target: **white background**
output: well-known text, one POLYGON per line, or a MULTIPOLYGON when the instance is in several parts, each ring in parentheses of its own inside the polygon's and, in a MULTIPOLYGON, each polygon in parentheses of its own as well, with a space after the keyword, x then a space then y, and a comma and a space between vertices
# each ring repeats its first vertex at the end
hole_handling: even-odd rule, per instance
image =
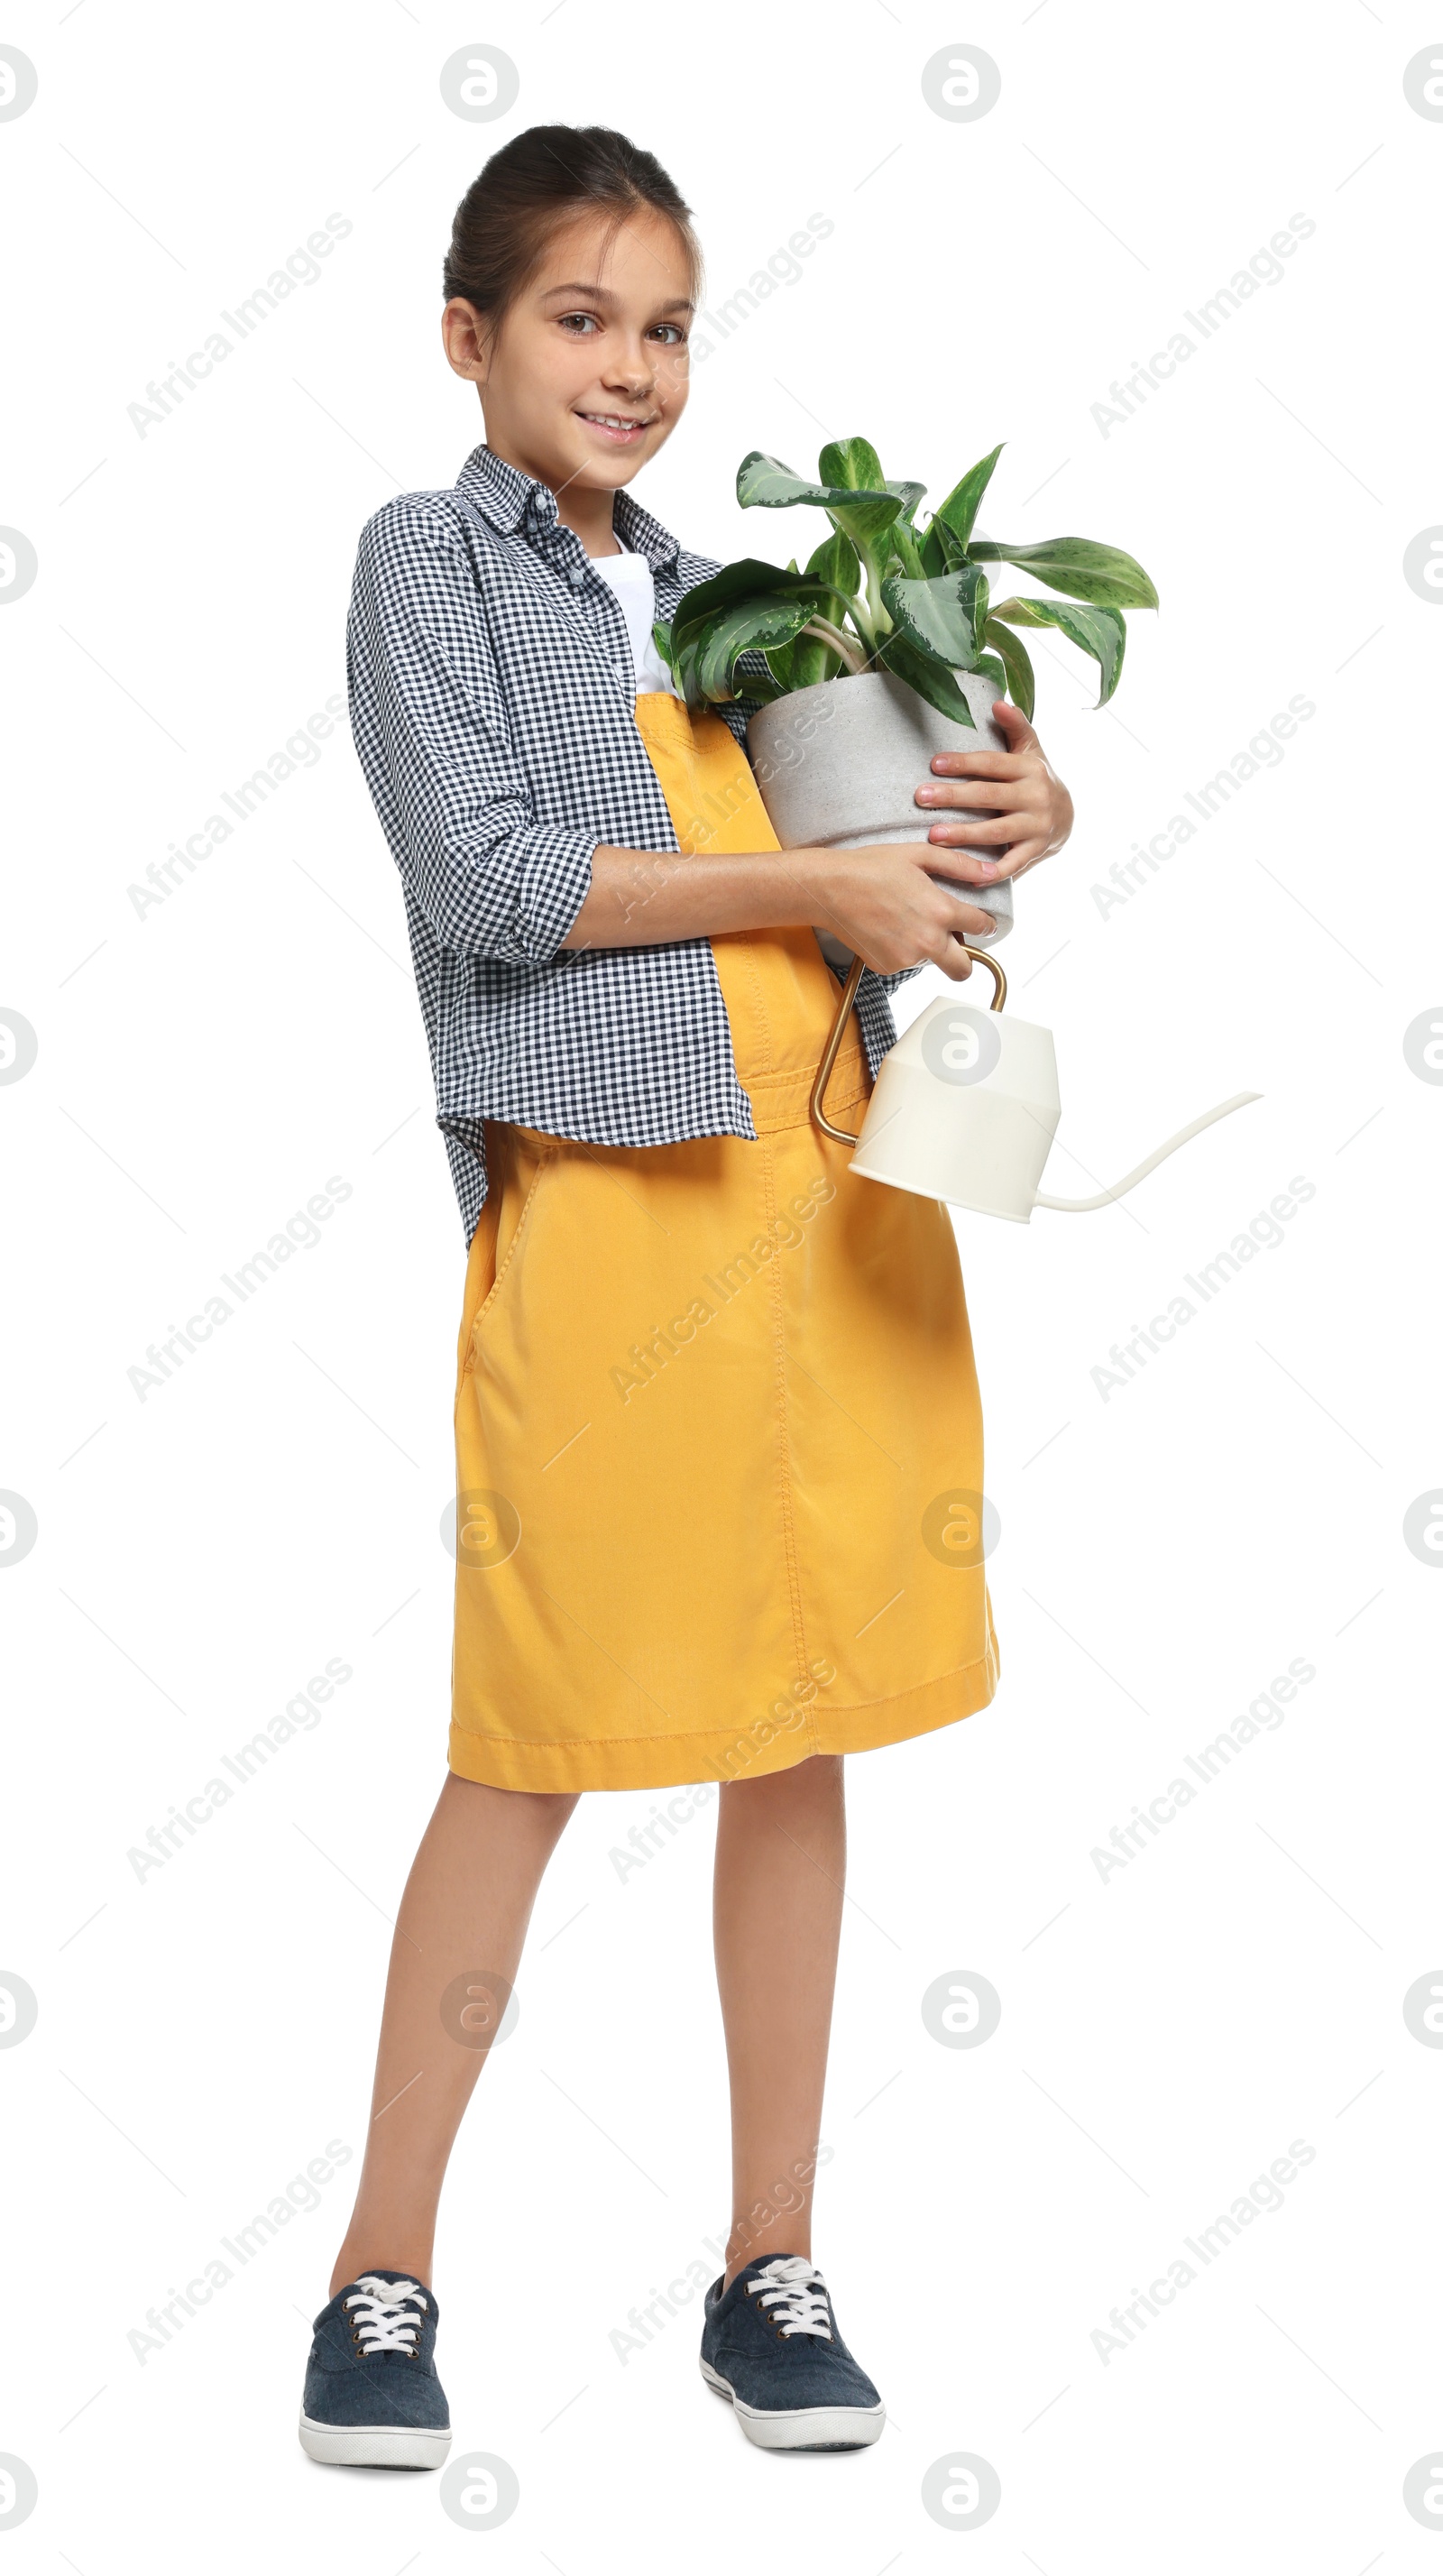
POLYGON ((12 394, 1 515, 37 548, 38 580, 1 618, 11 811, 2 1004, 38 1031, 35 1070, 4 1091, 10 1386, 0 1476, 38 1515, 37 1545, 6 1569, 9 1881, 0 1958, 40 1999, 34 2035, 1 2057, 12 2158, 3 2448, 38 2475, 39 2506, 3 2543, 16 2568, 402 2566, 974 2569, 1433 2568, 1439 2541, 1404 2510, 1404 2475, 1443 2434, 1437 2186, 1443 2056, 1404 2027, 1403 1993, 1437 1966, 1436 1574, 1403 1544, 1404 1511, 1443 1479, 1435 1396, 1437 1090, 1407 1069, 1401 1037, 1443 988, 1424 786, 1443 620, 1403 579, 1404 547, 1442 517, 1429 356, 1440 126, 1409 106, 1403 68, 1439 32, 1425 12, 1353 1, 1211 9, 862 6, 741 16, 409 5, 106 9, 97 1, 9 16, 41 79, 35 106, 1 129, 12 394), (691 545, 719 554, 806 552, 820 525, 738 513, 731 479, 754 446, 808 469, 823 436, 860 432, 936 497, 1000 437, 990 530, 1109 538, 1147 564, 1164 608, 1135 618, 1115 714, 1089 712, 1088 665, 1037 638, 1041 735, 1077 798, 1072 845, 1019 889, 1013 1007, 1055 1028, 1066 1108, 1048 1186, 1083 1193, 1236 1088, 1266 1095, 1101 1215, 958 1223, 987 1415, 1002 1688, 971 1722, 851 1763, 852 1869, 815 2241, 849 2338, 894 2415, 875 2452, 782 2462, 751 2450, 696 2374, 694 2306, 623 2366, 608 2338, 728 2221, 724 2067, 709 1957, 708 1822, 621 1883, 609 1858, 650 1797, 584 1801, 540 1895, 515 2033, 486 2075, 453 2164, 436 2265, 456 2445, 510 2462, 522 2502, 488 2535, 449 2520, 433 2480, 319 2471, 294 2441, 302 2365, 360 2157, 390 1916, 445 1763, 451 1564, 441 1544, 462 1253, 392 869, 345 732, 143 918, 127 892, 338 689, 356 533, 392 491, 450 484, 482 423, 438 348, 439 267, 454 204, 491 149, 530 122, 598 119, 658 152, 697 211, 715 303, 820 211, 835 232, 696 372, 690 413, 638 496, 691 545), (354 1673, 311 1730, 142 1884, 126 1853, 333 1657, 354 1673), (335 1174, 353 1195, 252 1302, 144 1403, 126 1372, 335 1174), (1089 1854, 1298 1657, 1317 1677, 1158 1840, 1104 1883, 1089 1854), (143 438, 126 410, 334 211, 354 227, 329 261, 143 438), (1090 1372, 1299 1174, 1316 1194, 1175 1341, 1104 1402, 1090 1372), (143 2366, 126 2338, 334 2138, 353 2164, 143 2366), (1297 694, 1317 712, 1170 864, 1104 918, 1092 890, 1297 694), (1297 2139, 1314 2160, 1174 2304, 1104 2363, 1090 2338, 1297 2139), (1103 434, 1092 407, 1298 213, 1316 232, 1132 417, 1103 434), (467 124, 442 102, 441 63, 478 38, 514 59, 521 96, 499 123, 467 124), (1002 76, 990 115, 949 123, 925 103, 922 66, 955 39, 986 49, 1002 76), (950 2445, 996 2467, 1003 2502, 983 2530, 940 2529, 920 2489, 950 2445), (975 2052, 936 2044, 919 2001, 950 1970, 997 1986, 1001 2028, 975 2052))

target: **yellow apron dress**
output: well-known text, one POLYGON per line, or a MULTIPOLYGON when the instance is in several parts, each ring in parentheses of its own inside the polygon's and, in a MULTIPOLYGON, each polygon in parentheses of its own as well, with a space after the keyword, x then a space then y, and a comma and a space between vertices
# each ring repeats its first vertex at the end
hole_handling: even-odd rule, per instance
MULTIPOLYGON (((809 1094, 840 994, 809 927, 712 938, 739 1078, 752 1103, 756 1140, 720 1135, 637 1149, 600 1146, 488 1121, 489 1194, 470 1247, 459 1341, 455 1416, 459 1530, 449 1767, 466 1779, 534 1792, 648 1788, 759 1776, 820 1753, 844 1755, 961 1720, 991 1700, 1000 1668, 981 1553, 982 1423, 956 1238, 944 1205, 851 1176, 849 1154, 809 1118, 809 1094)), ((778 848, 744 753, 720 718, 663 693, 638 696, 635 717, 685 853, 778 848)), ((855 1129, 871 1087, 853 1020, 825 1095, 829 1117, 855 1129)))

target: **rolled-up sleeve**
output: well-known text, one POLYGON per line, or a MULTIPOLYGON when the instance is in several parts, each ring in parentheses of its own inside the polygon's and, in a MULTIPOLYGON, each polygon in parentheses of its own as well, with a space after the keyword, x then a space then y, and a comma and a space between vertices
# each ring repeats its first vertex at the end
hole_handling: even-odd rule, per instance
POLYGON ((599 835, 539 819, 530 787, 509 741, 500 686, 473 563, 460 532, 422 504, 402 498, 375 514, 360 535, 347 630, 347 665, 353 729, 374 803, 409 891, 442 947, 467 957, 540 967, 557 955, 588 893, 599 835))

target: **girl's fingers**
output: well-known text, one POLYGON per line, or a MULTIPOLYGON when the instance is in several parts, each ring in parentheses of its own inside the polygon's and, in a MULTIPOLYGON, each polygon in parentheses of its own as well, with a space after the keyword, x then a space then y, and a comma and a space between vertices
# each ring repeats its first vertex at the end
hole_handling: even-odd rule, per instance
POLYGON ((978 806, 1019 807, 1032 800, 1036 791, 1027 780, 999 781, 938 779, 925 782, 915 791, 915 801, 923 805, 940 808, 963 808, 978 806))
POLYGON ((989 748, 975 752, 944 752, 935 755, 929 765, 934 778, 980 778, 997 780, 1022 778, 1036 764, 1015 753, 989 748))
POLYGON ((939 867, 933 872, 944 875, 949 883, 977 885, 996 882, 1003 871, 998 863, 963 852, 948 852, 946 869, 939 867))
POLYGON ((929 845, 963 847, 992 846, 1037 838, 1039 818, 999 815, 996 819, 975 821, 939 821, 932 826, 927 835, 929 845))
POLYGON ((1030 722, 1015 705, 1005 699, 993 701, 991 712, 993 720, 1005 735, 1010 745, 1019 750, 1029 750, 1040 754, 1041 747, 1037 736, 1030 722))
POLYGON ((989 886, 993 881, 986 873, 992 862, 980 849, 976 859, 969 850, 950 850, 934 840, 928 846, 928 876, 943 876, 951 887, 954 877, 958 886, 989 886))
POLYGON ((1046 844, 1034 837, 1015 842, 997 862, 991 862, 981 857, 971 858, 963 852, 950 852, 945 870, 939 866, 935 873, 946 875, 949 881, 981 887, 997 884, 1024 872, 1046 854, 1046 844))
POLYGON ((982 881, 989 883, 997 883, 1020 875, 1036 864, 1045 853, 1045 845, 1034 840, 1016 844, 999 864, 995 875, 982 881))

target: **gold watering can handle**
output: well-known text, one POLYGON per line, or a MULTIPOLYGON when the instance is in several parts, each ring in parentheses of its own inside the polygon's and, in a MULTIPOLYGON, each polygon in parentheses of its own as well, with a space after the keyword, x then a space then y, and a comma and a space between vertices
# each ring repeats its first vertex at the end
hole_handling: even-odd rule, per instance
MULTIPOLYGON (((823 1132, 836 1141, 855 1146, 859 1137, 836 1126, 825 1116, 823 1098, 855 1000, 864 966, 861 957, 855 957, 843 990, 835 1022, 820 1062, 810 1101, 811 1115, 823 1132)), ((997 1012, 1004 1007, 1007 991, 1007 980, 1003 969, 992 955, 963 941, 963 948, 969 958, 987 968, 993 980, 994 988, 990 1009, 997 1012)))

